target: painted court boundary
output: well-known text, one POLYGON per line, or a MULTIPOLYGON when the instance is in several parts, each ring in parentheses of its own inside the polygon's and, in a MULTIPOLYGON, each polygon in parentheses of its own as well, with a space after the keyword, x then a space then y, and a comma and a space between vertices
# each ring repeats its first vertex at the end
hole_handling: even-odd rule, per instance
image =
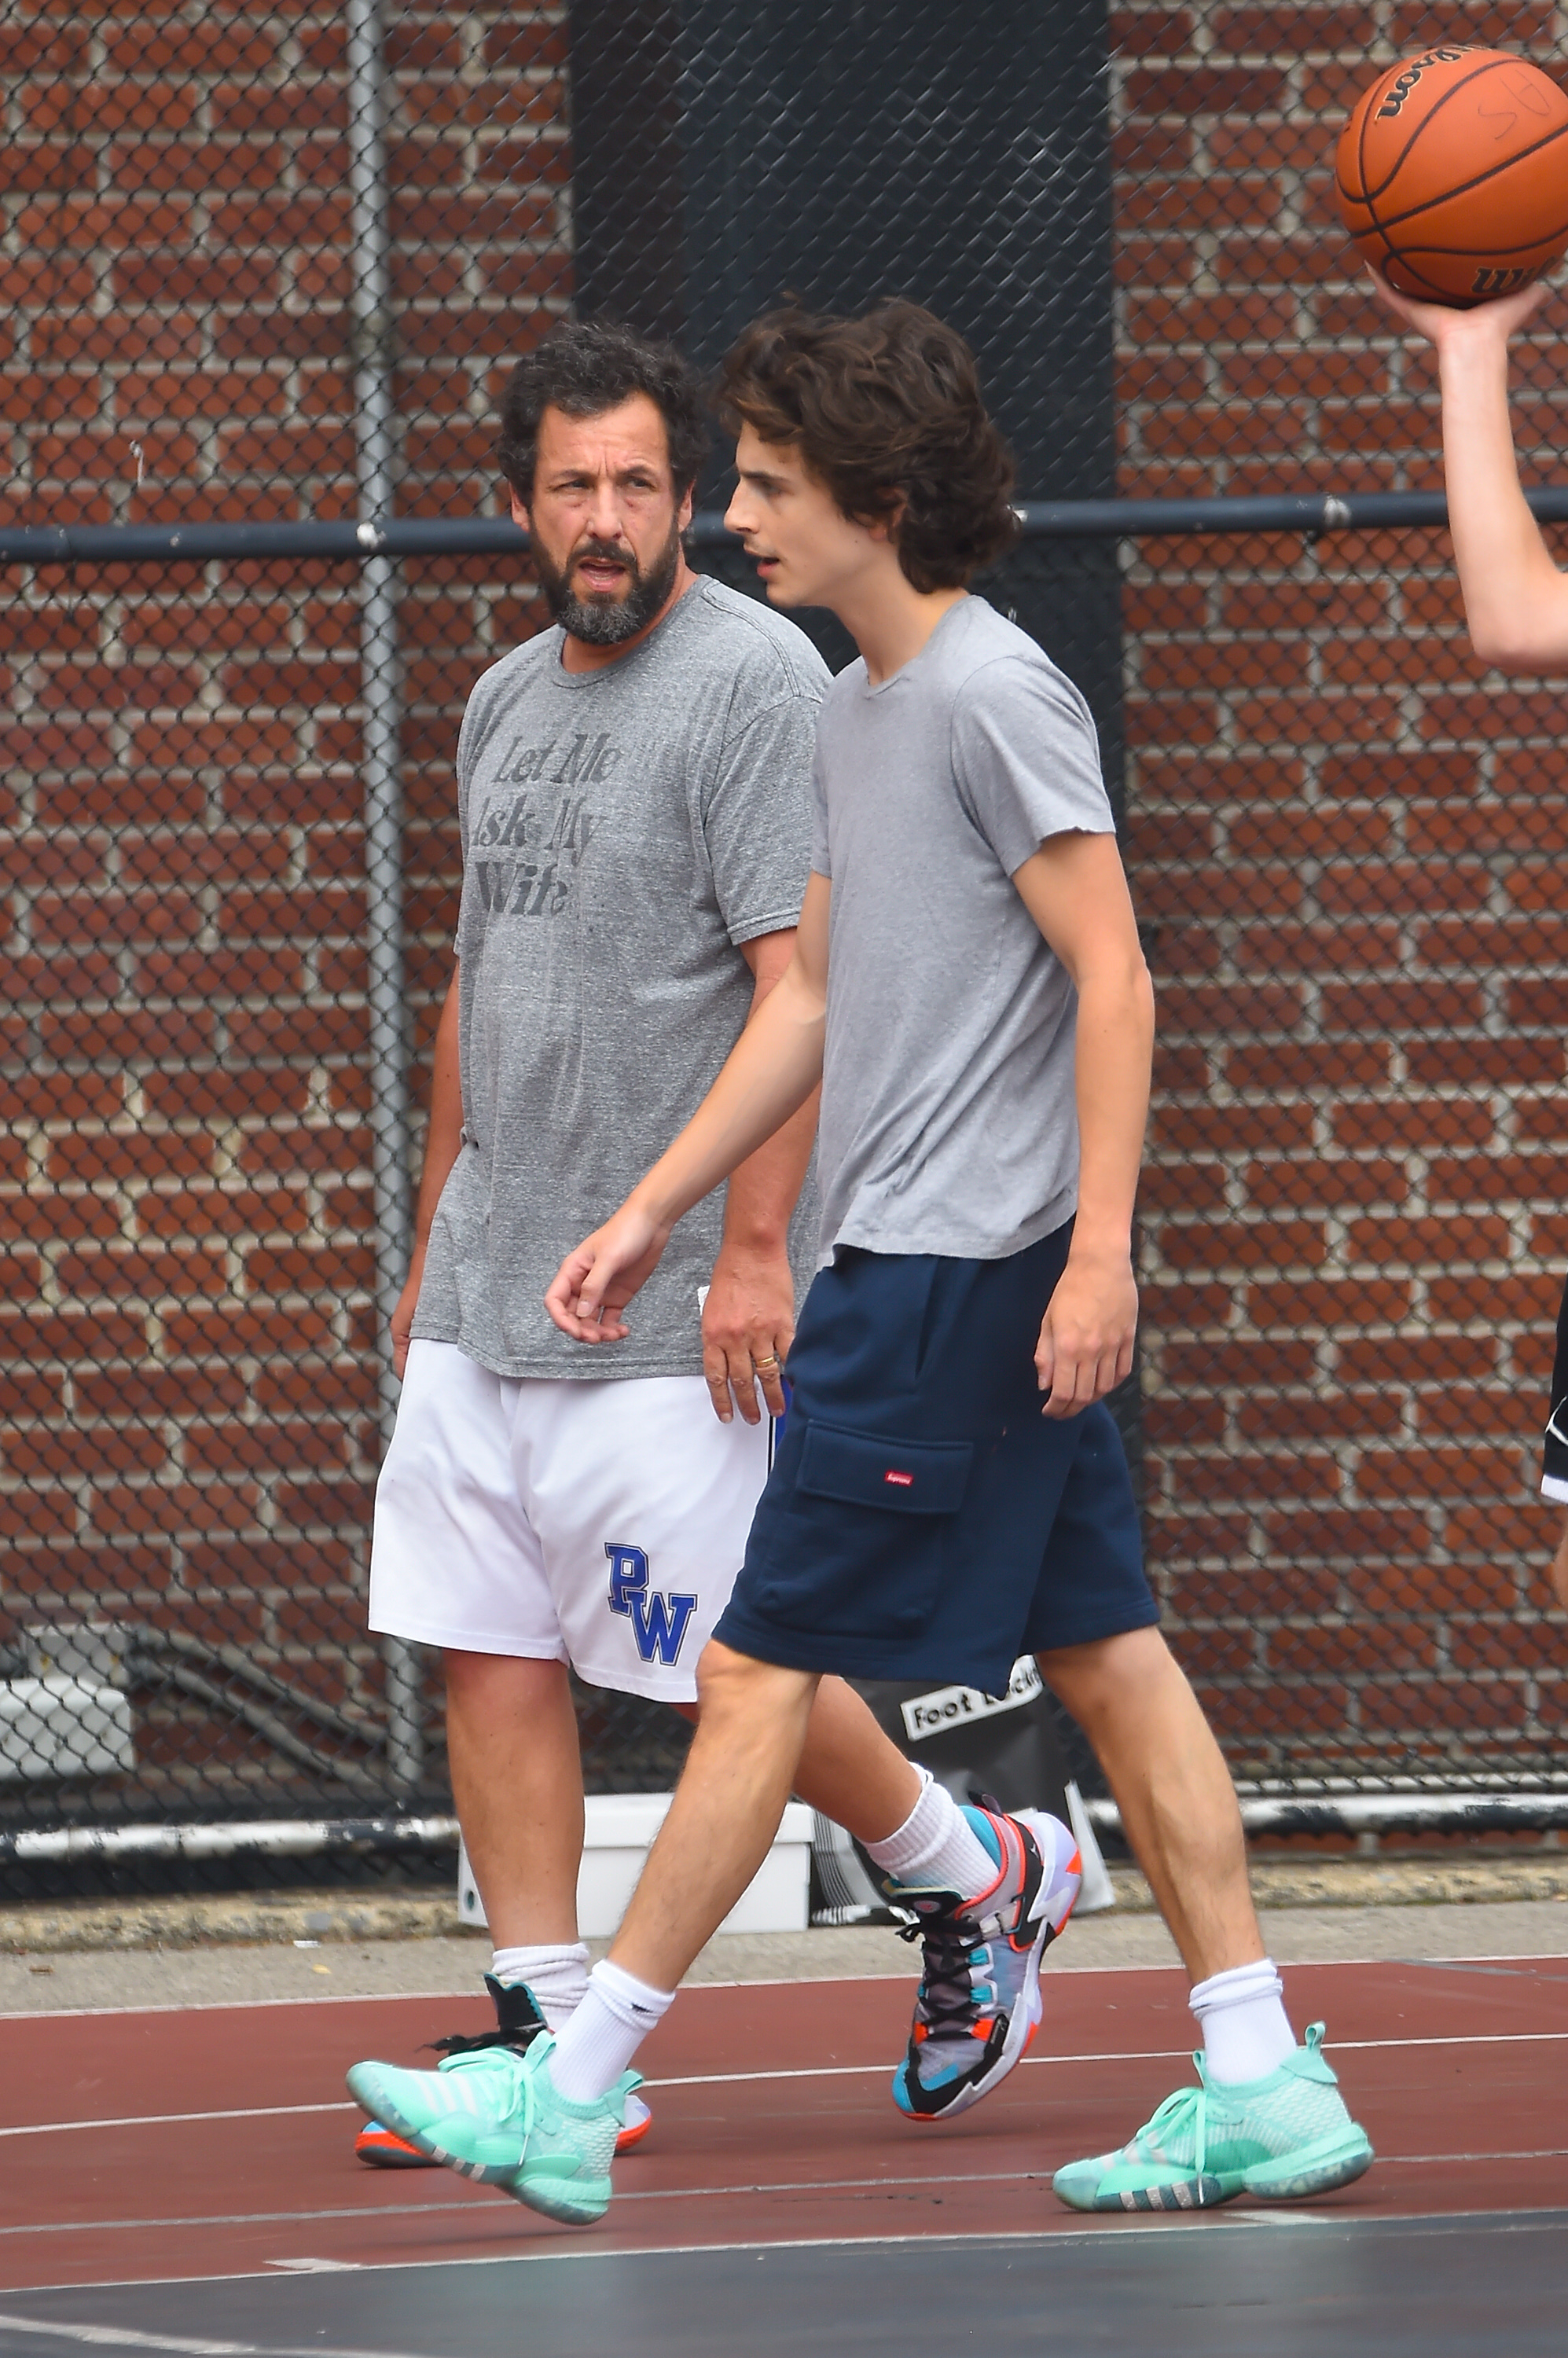
MULTIPOLYGON (((363 2205, 297 2211, 135 2219, 51 2222, 0 2229, 0 2237, 129 2232, 172 2228, 188 2229, 301 2223, 327 2221, 433 2216, 469 2212, 478 2205, 505 2210, 508 2199, 481 2190, 460 2201, 377 2204, 372 2212, 363 2205)), ((617 2203, 624 2207, 745 2196, 835 2192, 855 2193, 924 2187, 1049 2184, 1051 2171, 1013 2169, 989 2172, 966 2172, 959 2178, 944 2171, 867 2179, 762 2181, 717 2187, 689 2186, 618 2191, 617 2203)), ((1435 2154, 1378 2154, 1379 2168, 1416 2168, 1458 2164, 1477 2169, 1492 2162, 1554 2159, 1568 2157, 1568 2148, 1533 2148, 1435 2154)), ((1341 2223, 1336 2217, 1281 2210, 1236 2214, 1328 2225, 1341 2223)), ((828 2242, 853 2244, 897 2240, 923 2241, 931 2239, 870 2236, 803 2240, 807 2244, 828 2242)), ((750 2244, 693 2247, 728 2250, 752 2248, 750 2244)), ((651 2254, 687 2247, 660 2245, 651 2254)), ((1392 2214, 1424 2220, 1426 2213, 1410 2214, 1392 2214)), ((1021 2231, 1024 2240, 1033 2239, 1033 2231, 1021 2231)), ((1053 2243, 1066 2230, 1054 2230, 1053 2243)), ((1113 2219, 1131 2214, 1107 2214, 1113 2219)))
MULTIPOLYGON (((347 2099, 276 2106, 235 2108, 18 2125, 0 2128, 0 2139, 35 2136, 359 2111, 360 2107, 347 2099)), ((1370 2040, 1344 2039, 1329 2042, 1334 2052, 1382 2051, 1454 2047, 1498 2046, 1568 2042, 1568 2030, 1532 2033, 1456 2034, 1370 2040)), ((773 2071, 677 2076, 648 2080, 650 2089, 721 2086, 885 2074, 889 2067, 881 2062, 871 2065, 808 2067, 773 2071)), ((1017 2068, 1031 2069, 1156 2061, 1184 2061, 1193 2052, 1190 2047, 1159 2050, 1124 2050, 1024 2057, 1017 2068)))

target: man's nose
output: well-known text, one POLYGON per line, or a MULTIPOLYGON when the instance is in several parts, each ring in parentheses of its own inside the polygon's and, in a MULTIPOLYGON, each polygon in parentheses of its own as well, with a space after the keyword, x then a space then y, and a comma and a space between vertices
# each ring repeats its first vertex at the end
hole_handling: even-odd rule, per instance
POLYGON ((625 539, 619 493, 612 481, 601 481, 594 485, 586 527, 593 536, 601 540, 620 542, 625 539))

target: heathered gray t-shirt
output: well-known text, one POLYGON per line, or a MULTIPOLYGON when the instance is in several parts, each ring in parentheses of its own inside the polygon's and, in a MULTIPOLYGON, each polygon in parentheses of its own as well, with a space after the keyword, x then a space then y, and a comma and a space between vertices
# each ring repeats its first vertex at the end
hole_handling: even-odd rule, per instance
POLYGON ((1076 1208, 1078 1155, 1075 1090, 1076 991, 1009 879, 1053 835, 1113 831, 1093 723, 1081 695, 1029 637, 974 595, 950 608, 918 656, 878 687, 857 660, 831 684, 817 729, 813 869, 832 880, 827 1018, 817 1166, 823 1201, 820 1261, 839 1243, 881 1251, 996 1260, 1022 1250, 1062 1224, 1076 1208))
MULTIPOLYGON (((745 1023, 754 983, 739 945, 796 924, 807 871, 812 734, 828 673, 801 631, 766 608, 701 577, 638 650, 597 672, 569 673, 561 667, 562 632, 551 628, 506 656, 481 677, 468 704, 457 758, 464 871, 458 934, 465 1140, 434 1220, 413 1334, 450 1342, 502 1375, 600 1379, 700 1374, 699 1299, 720 1243, 725 1195, 719 1190, 679 1223, 657 1271, 630 1307, 628 1339, 611 1347, 575 1344, 550 1323, 542 1299, 565 1254, 612 1212, 697 1109, 745 1023)), ((809 1183, 791 1229, 798 1286, 810 1277, 817 1209, 809 1183)))

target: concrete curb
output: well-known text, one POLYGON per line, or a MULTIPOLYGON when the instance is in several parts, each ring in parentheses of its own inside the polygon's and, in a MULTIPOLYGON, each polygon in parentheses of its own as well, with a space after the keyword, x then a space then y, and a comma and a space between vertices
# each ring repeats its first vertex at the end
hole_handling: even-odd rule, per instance
MULTIPOLYGON (((456 1891, 416 1891, 391 1896, 357 1890, 232 1894, 121 1900, 60 1900, 35 1905, 0 1903, 0 1955, 43 1957, 71 1950, 122 1950, 125 1948, 267 1948, 294 1941, 438 1941, 457 1935, 483 1939, 460 1920, 456 1891)), ((1429 1908, 1443 1903, 1496 1903, 1499 1900, 1568 1900, 1568 1858, 1325 1858, 1253 1861, 1251 1890, 1260 1908, 1429 1908)), ((1109 1867, 1119 1911, 1153 1916, 1153 1895, 1135 1867, 1109 1867)))
POLYGON ((328 1891, 261 1895, 189 1896, 0 1906, 0 1953, 15 1954, 284 1944, 297 1941, 345 1943, 419 1940, 468 1934, 460 1919, 455 1887, 449 1891, 390 1896, 328 1891))
MULTIPOLYGON (((297 1941, 334 1943, 416 1941, 459 1936, 482 1940, 459 1919, 455 1890, 391 1895, 328 1891, 0 1904, 0 1953, 27 1954, 285 1944, 297 1941)), ((1252 1865, 1253 1891, 1260 1908, 1326 1909, 1568 1899, 1568 1861, 1537 1855, 1529 1858, 1261 1860, 1252 1865)), ((1119 1865, 1110 1869, 1119 1911, 1153 1914, 1152 1894, 1138 1870, 1119 1865)))
MULTIPOLYGON (((1568 1899, 1568 1857, 1443 1859, 1439 1857, 1375 1860, 1339 1857, 1307 1860, 1252 1860, 1249 1873, 1254 1898, 1260 1909, 1330 1909, 1568 1899)), ((1153 1898, 1142 1876, 1134 1868, 1119 1865, 1110 1869, 1119 1909, 1130 1913, 1155 1913, 1153 1898)))

